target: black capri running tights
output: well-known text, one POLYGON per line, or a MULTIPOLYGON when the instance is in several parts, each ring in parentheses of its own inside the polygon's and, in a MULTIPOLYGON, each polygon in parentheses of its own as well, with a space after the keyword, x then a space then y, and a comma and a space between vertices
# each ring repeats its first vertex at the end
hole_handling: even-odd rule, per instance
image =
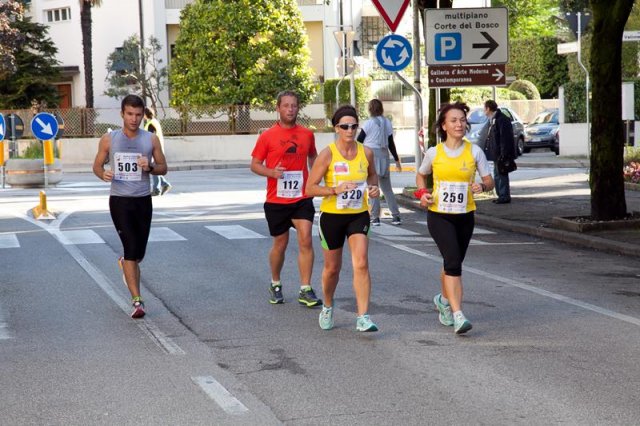
POLYGON ((443 260, 445 275, 452 276, 462 276, 462 264, 474 230, 474 211, 463 214, 446 214, 434 212, 429 210, 427 214, 427 219, 428 229, 442 256, 443 260))
POLYGON ((124 259, 140 262, 144 258, 151 226, 152 212, 152 206, 151 195, 142 197, 130 197, 110 196, 109 203, 111 217, 123 245, 124 253, 124 259))

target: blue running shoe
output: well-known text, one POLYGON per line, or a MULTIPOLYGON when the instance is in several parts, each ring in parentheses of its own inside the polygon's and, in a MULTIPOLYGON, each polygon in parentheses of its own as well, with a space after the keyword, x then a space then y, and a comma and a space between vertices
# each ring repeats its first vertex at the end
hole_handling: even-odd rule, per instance
POLYGON ((319 324, 321 329, 325 330, 329 330, 333 328, 334 324, 332 307, 323 306, 319 316, 319 324))
POLYGON ((317 297, 313 289, 309 288, 308 290, 300 290, 298 300, 299 304, 305 305, 310 308, 322 305, 322 300, 317 297))
POLYGON ((450 326, 454 325, 454 321, 451 309, 451 307, 442 303, 441 298, 442 295, 439 293, 434 297, 433 301, 436 307, 439 312, 439 319, 440 323, 446 326, 450 326))
POLYGON ((364 332, 374 332, 379 330, 376 324, 372 322, 368 314, 366 314, 357 317, 356 326, 357 331, 364 332))
POLYGON ((284 303, 284 299, 281 286, 275 286, 269 285, 269 293, 270 297, 269 302, 272 304, 280 304, 284 303))
POLYGON ((471 324, 466 318, 463 313, 459 312, 461 313, 455 315, 454 318, 454 332, 457 334, 462 334, 472 329, 472 325, 471 324))

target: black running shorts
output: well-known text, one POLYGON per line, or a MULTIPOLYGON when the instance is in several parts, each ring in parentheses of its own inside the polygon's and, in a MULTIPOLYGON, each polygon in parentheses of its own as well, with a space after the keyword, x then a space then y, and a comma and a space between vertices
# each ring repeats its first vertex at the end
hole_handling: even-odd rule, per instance
POLYGON ((428 229, 442 256, 445 274, 449 276, 462 276, 462 263, 464 259, 473 233, 475 220, 473 211, 468 213, 460 214, 449 214, 434 212, 428 209, 427 218, 428 229))
POLYGON ((354 234, 363 234, 368 236, 370 229, 370 216, 368 210, 360 213, 339 214, 331 213, 321 212, 319 220, 319 230, 322 247, 327 250, 333 250, 341 248, 344 246, 345 239, 354 234))
POLYGON ((313 223, 315 212, 315 208, 313 204, 312 198, 305 198, 294 203, 286 204, 264 202, 264 206, 265 216, 268 224, 269 230, 271 236, 277 236, 289 231, 289 228, 294 227, 292 219, 300 219, 307 220, 313 223))
POLYGON ((152 204, 151 195, 141 197, 132 197, 110 196, 109 203, 111 217, 123 245, 124 253, 124 259, 139 262, 144 258, 151 226, 152 212, 152 204))

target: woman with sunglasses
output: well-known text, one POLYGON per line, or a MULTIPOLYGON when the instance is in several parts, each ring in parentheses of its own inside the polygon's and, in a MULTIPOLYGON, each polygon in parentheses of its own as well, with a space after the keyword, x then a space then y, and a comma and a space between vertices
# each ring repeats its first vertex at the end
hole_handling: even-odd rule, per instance
POLYGON ((378 331, 378 327, 371 321, 368 312, 371 284, 368 263, 368 236, 370 225, 368 198, 375 198, 379 196, 378 180, 375 170, 372 150, 356 142, 356 134, 358 126, 358 116, 354 107, 346 105, 337 109, 332 118, 332 122, 337 136, 336 141, 320 152, 309 175, 306 190, 307 195, 324 197, 320 206, 319 228, 324 260, 322 279, 324 302, 319 318, 320 327, 325 330, 333 329, 334 297, 342 264, 342 255, 345 238, 347 240, 352 257, 353 273, 353 286, 357 307, 356 330, 364 332, 378 331), (324 178, 324 186, 319 185, 324 178))
POLYGON ((462 282, 462 265, 474 228, 474 212, 476 208, 472 194, 493 190, 494 184, 485 154, 481 149, 464 138, 469 126, 467 119, 469 108, 465 103, 456 102, 444 105, 439 112, 436 123, 436 130, 439 134, 442 143, 428 149, 416 176, 417 189, 416 194, 422 206, 428 208, 427 217, 428 229, 443 258, 443 269, 440 275, 442 292, 434 297, 434 303, 439 312, 439 322, 446 326, 453 326, 455 334, 462 334, 473 328, 462 312, 463 287, 462 282), (429 193, 426 187, 428 174, 433 174, 433 192, 429 193), (475 182, 476 170, 481 177, 482 183, 475 182))

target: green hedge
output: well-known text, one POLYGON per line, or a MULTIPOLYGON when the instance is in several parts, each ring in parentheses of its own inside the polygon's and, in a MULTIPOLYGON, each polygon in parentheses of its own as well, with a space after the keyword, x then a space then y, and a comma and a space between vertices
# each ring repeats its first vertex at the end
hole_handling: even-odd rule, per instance
MULTIPOLYGON (((473 87, 471 88, 452 88, 450 91, 450 98, 452 102, 459 101, 465 102, 470 106, 482 106, 486 100, 493 99, 493 89, 486 87, 473 87)), ((526 98, 523 94, 504 88, 497 88, 498 105, 501 100, 526 100, 526 98)))
MULTIPOLYGON (((367 108, 367 104, 371 97, 370 91, 371 85, 371 78, 355 78, 355 88, 356 108, 361 118, 366 118, 368 115, 367 108)), ((329 120, 332 116, 336 109, 336 87, 340 79, 329 79, 324 82, 324 93, 323 100, 325 107, 325 114, 329 120)), ((350 104, 350 78, 345 78, 340 85, 339 90, 339 105, 350 104)))

